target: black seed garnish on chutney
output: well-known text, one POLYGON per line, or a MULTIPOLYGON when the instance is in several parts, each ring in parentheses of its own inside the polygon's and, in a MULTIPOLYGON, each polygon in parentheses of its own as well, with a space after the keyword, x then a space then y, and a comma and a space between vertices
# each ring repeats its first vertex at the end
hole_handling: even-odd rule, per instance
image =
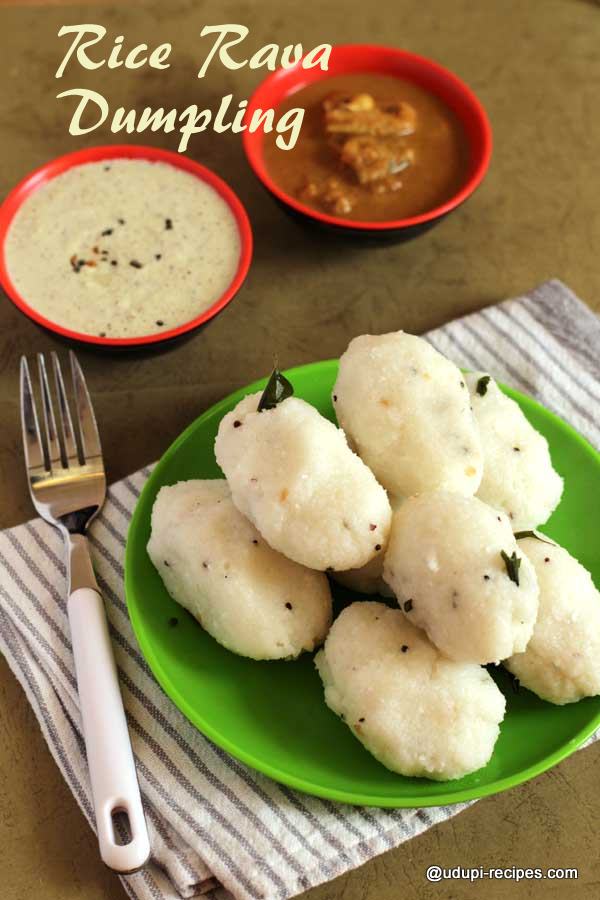
POLYGON ((544 562, 547 563, 551 560, 549 559, 551 558, 547 557, 545 559, 544 557, 544 562))
POLYGON ((484 574, 483 579, 484 577, 484 580, 488 581, 490 580, 490 576, 488 574, 484 574))
POLYGON ((520 450, 521 448, 517 446, 514 446, 513 449, 516 452, 520 452, 520 450))
POLYGON ((363 723, 365 721, 365 717, 362 717, 358 719, 359 723, 363 723))
POLYGON ((162 258, 162 254, 155 254, 155 258, 156 260, 160 260, 162 258))
POLYGON ((133 267, 137 269, 141 269, 142 268, 142 264, 137 260, 131 260, 129 264, 133 267))
POLYGON ((166 567, 170 567, 170 565, 167 560, 164 560, 163 562, 166 567))
POLYGON ((513 552, 509 558, 508 554, 502 549, 501 555, 505 565, 508 577, 519 587, 519 570, 522 560, 522 559, 517 556, 516 552, 513 552))
POLYGON ((117 220, 120 225, 124 225, 125 224, 125 220, 121 218, 118 218, 117 220))
POLYGON ((409 649, 410 648, 406 645, 402 645, 401 650, 402 653, 406 653, 409 649))
POLYGON ((234 429, 235 428, 237 428, 241 427, 242 423, 241 421, 237 420, 235 420, 233 424, 234 429))
POLYGON ((208 563, 204 561, 202 564, 203 568, 207 569, 208 567, 208 563))
POLYGON ((381 546, 380 544, 376 544, 374 549, 375 549, 376 553, 377 552, 381 550, 381 546))
POLYGON ((337 395, 333 395, 333 402, 337 402, 337 395))
POLYGON ((161 326, 165 325, 164 324, 163 320, 156 320, 156 322, 155 324, 160 327, 161 326))
POLYGON ((108 236, 112 235, 113 231, 113 229, 111 228, 107 228, 101 232, 101 236, 108 236))
POLYGON ((292 605, 290 602, 286 602, 285 605, 286 609, 291 610, 293 609, 292 605))
POLYGON ((258 545, 258 543, 259 543, 257 539, 253 539, 252 542, 254 545, 258 545))
POLYGON ((118 264, 117 260, 114 260, 114 259, 110 261, 112 266, 117 266, 118 264))
POLYGON ((413 603, 412 599, 408 599, 410 600, 405 601, 403 605, 403 607, 404 611, 408 613, 409 612, 411 611, 413 607, 413 603))
POLYGON ((165 229, 168 230, 172 230, 173 226, 172 221, 170 218, 166 218, 165 221, 165 229))
POLYGON ((483 375, 477 382, 476 391, 480 396, 484 396, 487 392, 488 385, 491 380, 491 376, 487 375, 483 375))

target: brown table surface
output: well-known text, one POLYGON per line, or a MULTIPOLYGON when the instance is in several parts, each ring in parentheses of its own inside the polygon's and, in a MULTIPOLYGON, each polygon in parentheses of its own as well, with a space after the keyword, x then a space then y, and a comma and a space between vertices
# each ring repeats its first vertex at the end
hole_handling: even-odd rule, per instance
MULTIPOLYGON (((98 413, 110 476, 114 480, 157 457, 191 419, 226 393, 268 372, 275 351, 284 367, 340 354, 354 334, 404 329, 418 333, 558 275, 600 312, 600 190, 598 93, 600 88, 600 6, 583 0, 452 0, 381 0, 377 3, 272 0, 193 3, 183 0, 152 5, 23 7, 0 9, 2 77, 0 108, 2 124, 0 191, 3 195, 32 168, 73 148, 120 140, 106 126, 80 139, 67 134, 72 101, 54 99, 59 90, 86 85, 105 93, 112 106, 215 106, 224 93, 246 98, 264 73, 246 68, 231 73, 215 63, 203 82, 194 77, 207 45, 198 36, 203 25, 235 21, 250 26, 249 51, 267 42, 316 44, 325 40, 393 43, 430 56, 458 72, 477 92, 489 111, 495 134, 495 153, 487 181, 466 205, 429 234, 405 245, 361 248, 301 228, 285 216, 262 191, 245 163, 238 135, 206 133, 193 138, 189 153, 229 180, 249 210, 257 242, 252 269, 240 296, 202 332, 162 355, 108 357, 80 350, 98 413), (113 37, 123 32, 128 43, 172 41, 172 67, 166 72, 116 70, 89 73, 72 64, 61 82, 53 77, 66 45, 55 33, 62 24, 88 21, 103 23, 113 37)), ((306 893, 305 900, 462 900, 466 898, 594 898, 600 896, 599 819, 600 745, 580 752, 529 784, 478 803, 456 818, 330 884, 306 893), (446 866, 579 866, 579 882, 486 882, 484 886, 458 881, 427 885, 424 869, 431 863, 446 866)), ((125 897, 117 878, 100 864, 95 840, 51 758, 29 706, 4 661, 0 659, 0 846, 3 850, 0 895, 7 900, 92 900, 125 897)), ((0 304, 0 526, 10 526, 32 516, 22 466, 17 401, 18 356, 65 347, 36 328, 5 299, 0 304)), ((136 135, 137 140, 175 149, 176 135, 136 135)))

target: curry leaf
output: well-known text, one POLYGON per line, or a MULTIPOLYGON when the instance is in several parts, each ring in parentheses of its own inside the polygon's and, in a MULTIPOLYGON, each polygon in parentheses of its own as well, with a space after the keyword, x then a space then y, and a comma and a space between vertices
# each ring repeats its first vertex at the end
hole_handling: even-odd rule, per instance
POLYGON ((485 375, 480 377, 477 383, 476 390, 477 394, 483 396, 486 394, 489 382, 491 381, 491 375, 485 375))
POLYGON ((527 530, 523 531, 517 532, 514 535, 515 539, 518 540, 526 538, 533 538, 538 540, 541 542, 556 546, 554 542, 548 539, 544 536, 533 530, 527 530))
POLYGON ((501 555, 506 567, 506 570, 509 578, 519 587, 519 570, 522 560, 514 551, 510 557, 508 555, 503 549, 501 555))
POLYGON ((293 395, 293 386, 278 368, 274 368, 261 397, 258 406, 258 412, 273 409, 284 400, 293 395))

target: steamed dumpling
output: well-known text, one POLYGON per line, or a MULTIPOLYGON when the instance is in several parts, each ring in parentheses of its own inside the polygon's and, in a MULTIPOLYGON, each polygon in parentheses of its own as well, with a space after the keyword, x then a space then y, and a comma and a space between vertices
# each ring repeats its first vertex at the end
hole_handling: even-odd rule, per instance
POLYGON ((257 412, 260 394, 246 396, 221 422, 215 444, 216 458, 228 481, 234 502, 240 511, 250 519, 272 547, 298 563, 319 570, 343 570, 361 567, 382 551, 388 536, 391 519, 391 509, 386 493, 360 458, 348 448, 344 433, 303 400, 290 396, 272 409, 257 412))
POLYGON ((408 499, 394 515, 390 540, 384 563, 384 578, 393 590, 404 613, 415 626, 424 628, 432 642, 451 659, 483 664, 497 662, 525 649, 533 631, 538 609, 538 584, 533 566, 518 548, 507 517, 498 513, 477 498, 442 492, 432 492, 408 499))
POLYGON ((505 699, 486 670, 475 664, 454 662, 444 657, 429 641, 423 632, 414 627, 401 613, 380 603, 362 601, 348 606, 334 622, 323 649, 317 654, 316 663, 324 685, 326 704, 344 720, 357 738, 386 767, 405 776, 422 776, 437 780, 455 779, 482 768, 491 757, 505 709, 505 699))
POLYGON ((479 436, 463 375, 458 368, 423 339, 403 332, 375 336, 365 335, 353 339, 340 360, 339 374, 333 392, 333 402, 337 417, 351 444, 390 494, 403 497, 426 491, 443 490, 472 495, 477 491, 482 477, 482 454, 479 436))
POLYGON ((504 394, 493 379, 484 373, 477 372, 465 376, 471 394, 473 410, 480 430, 484 461, 483 477, 477 493, 480 499, 509 516, 514 531, 531 529, 546 521, 559 503, 563 488, 563 480, 553 468, 547 441, 529 422, 516 402, 504 394))
POLYGON ((152 512, 152 531, 147 551, 172 598, 187 609, 218 642, 235 653, 255 659, 278 659, 298 656, 303 650, 311 651, 324 640, 331 621, 331 594, 326 576, 296 564, 272 549, 232 503, 229 490, 224 480, 191 480, 164 487, 159 491, 152 512))
POLYGON ((588 571, 562 547, 531 538, 518 540, 519 548, 535 567, 540 590, 539 611, 533 634, 525 651, 509 658, 504 664, 520 681, 522 685, 546 700, 560 705, 577 701, 584 697, 600 695, 600 594, 596 588, 588 571))

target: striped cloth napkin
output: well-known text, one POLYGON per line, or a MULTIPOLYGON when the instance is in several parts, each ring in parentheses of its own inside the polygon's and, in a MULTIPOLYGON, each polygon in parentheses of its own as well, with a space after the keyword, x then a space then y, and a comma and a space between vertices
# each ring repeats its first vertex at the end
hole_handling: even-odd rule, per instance
MULTIPOLYGON (((216 900, 284 900, 343 873, 460 812, 467 804, 427 810, 383 810, 351 807, 307 796, 279 785, 238 762, 198 733, 160 690, 140 653, 127 616, 123 586, 123 554, 129 517, 149 471, 148 467, 111 487, 106 504, 92 528, 91 541, 100 586, 104 594, 152 843, 152 859, 146 870, 121 879, 128 894, 140 900, 172 900, 204 894, 216 900)), ((55 760, 92 828, 94 823, 67 621, 64 554, 58 533, 39 519, 0 534, 0 647, 31 703, 55 760)), ((600 320, 558 281, 550 281, 525 296, 465 317, 427 335, 432 344, 463 367, 489 370, 503 380, 539 398, 600 448, 600 429, 591 410, 600 400, 599 373, 600 320)))

